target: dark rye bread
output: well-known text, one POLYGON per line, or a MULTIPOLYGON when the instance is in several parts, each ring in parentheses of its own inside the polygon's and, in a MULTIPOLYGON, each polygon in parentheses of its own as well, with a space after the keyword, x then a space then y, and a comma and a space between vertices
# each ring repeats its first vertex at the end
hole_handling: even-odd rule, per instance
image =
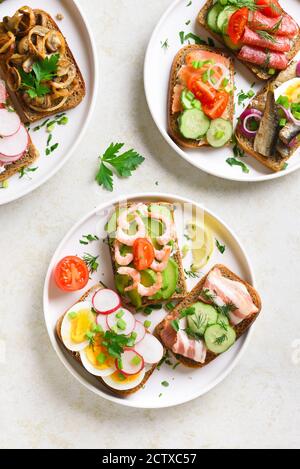
MULTIPOLYGON (((214 0, 207 0, 205 4, 201 10, 198 16, 198 23, 209 32, 211 36, 212 36, 225 45, 226 45, 223 40, 222 36, 214 32, 208 27, 207 22, 207 17, 208 13, 212 7, 215 2, 214 0)), ((262 80, 269 80, 270 76, 264 69, 264 68, 239 59, 256 77, 262 80)), ((294 41, 293 46, 290 51, 287 55, 289 61, 293 59, 300 50, 300 28, 299 32, 294 41)), ((231 53, 237 57, 238 57, 238 52, 230 50, 231 53)), ((284 10, 282 11, 287 14, 284 10)))
POLYGON ((14 175, 18 173, 22 168, 25 168, 29 166, 39 157, 39 153, 35 146, 33 144, 30 138, 30 143, 27 151, 23 157, 19 160, 6 166, 6 169, 2 172, 0 174, 0 182, 3 182, 10 178, 14 175))
MULTIPOLYGON (((22 97, 22 93, 18 92, 13 92, 7 87, 11 98, 16 109, 22 121, 26 123, 29 122, 35 122, 46 117, 60 113, 65 112, 78 106, 85 96, 86 92, 86 88, 84 80, 78 65, 66 41, 66 58, 75 65, 77 71, 75 80, 78 82, 78 89, 70 96, 62 107, 51 112, 39 112, 32 110, 27 106, 22 97)), ((33 10, 43 13, 47 16, 47 27, 52 30, 56 30, 62 34, 57 24, 50 15, 42 10, 33 10)), ((4 62, 0 60, 0 73, 6 82, 6 66, 4 62)))
MULTIPOLYGON (((224 56, 230 60, 230 84, 234 87, 234 66, 232 58, 223 50, 218 49, 203 45, 187 45, 180 50, 175 57, 172 66, 169 84, 168 101, 168 132, 172 139, 179 145, 186 148, 199 148, 205 146, 210 146, 205 138, 198 140, 186 139, 180 134, 178 126, 178 119, 180 112, 172 114, 173 94, 175 86, 180 83, 178 79, 178 72, 185 63, 185 59, 188 53, 199 50, 204 50, 224 56)), ((232 94, 227 110, 226 118, 233 123, 234 113, 234 94, 232 94)))
MULTIPOLYGON (((177 301, 183 299, 187 293, 187 289, 182 259, 177 237, 176 236, 175 243, 175 254, 172 256, 176 262, 178 266, 179 270, 179 277, 177 285, 178 290, 180 293, 175 292, 172 297, 169 298, 168 301, 172 300, 177 301)), ((111 257, 114 276, 116 276, 117 272, 117 266, 115 260, 115 251, 114 246, 109 237, 109 244, 111 257)), ((165 206, 170 209, 174 224, 174 207, 172 204, 161 202, 155 202, 155 205, 165 206)), ((145 307, 153 304, 157 304, 160 300, 152 300, 143 298, 142 307, 145 307)), ((125 303, 130 305, 129 299, 125 296, 123 296, 122 299, 125 303)), ((130 203, 123 207, 129 208, 134 204, 130 203)), ((152 205, 152 203, 147 203, 144 205, 148 206, 152 205)))
MULTIPOLYGON (((132 389, 128 390, 117 390, 112 388, 105 383, 101 377, 95 377, 101 384, 107 388, 113 393, 121 397, 125 397, 129 395, 133 394, 138 391, 144 386, 155 370, 157 365, 153 365, 149 371, 147 371, 143 380, 139 385, 132 389)), ((81 365, 88 374, 88 372, 83 366, 80 358, 80 354, 77 352, 72 352, 66 348, 62 340, 61 329, 62 323, 66 313, 64 313, 61 318, 57 321, 56 326, 56 334, 57 338, 60 342, 64 348, 77 362, 81 364, 81 365)), ((92 297, 95 292, 101 289, 106 288, 101 282, 90 289, 80 298, 76 304, 86 300, 92 297)))
MULTIPOLYGON (((257 318, 260 313, 262 305, 260 297, 256 290, 249 284, 236 275, 223 265, 216 265, 211 270, 218 268, 221 272, 223 276, 235 281, 239 281, 245 285, 254 303, 258 307, 259 311, 243 321, 238 326, 232 326, 235 330, 238 339, 247 331, 257 318)), ((209 274, 209 272, 195 287, 188 295, 156 328, 156 335, 165 347, 168 348, 162 336, 162 334, 166 327, 170 328, 170 322, 179 318, 181 311, 198 301, 205 282, 209 274)), ((207 365, 219 356, 207 350, 206 362, 202 364, 180 355, 175 355, 178 360, 185 366, 193 368, 201 368, 207 365)), ((172 329, 174 332, 174 342, 172 346, 176 343, 176 332, 172 329)))

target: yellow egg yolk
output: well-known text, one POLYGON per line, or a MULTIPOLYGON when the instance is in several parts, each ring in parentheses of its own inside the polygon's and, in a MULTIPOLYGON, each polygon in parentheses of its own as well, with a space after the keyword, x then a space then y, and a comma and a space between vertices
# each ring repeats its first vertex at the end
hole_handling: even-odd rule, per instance
POLYGON ((122 373, 118 371, 117 371, 111 375, 111 379, 117 383, 129 383, 134 381, 139 377, 140 373, 134 375, 126 376, 122 373))
POLYGON ((289 86, 286 90, 285 94, 288 98, 290 102, 295 103, 300 103, 300 83, 296 83, 296 84, 289 86))
POLYGON ((86 335, 91 329, 93 322, 92 314, 90 310, 86 309, 87 310, 80 310, 76 315, 71 321, 71 339, 74 343, 79 344, 86 340, 86 335))
POLYGON ((101 345, 101 338, 98 334, 95 338, 95 343, 91 346, 87 347, 85 352, 88 360, 96 369, 103 370, 114 367, 115 359, 108 355, 107 349, 101 345))

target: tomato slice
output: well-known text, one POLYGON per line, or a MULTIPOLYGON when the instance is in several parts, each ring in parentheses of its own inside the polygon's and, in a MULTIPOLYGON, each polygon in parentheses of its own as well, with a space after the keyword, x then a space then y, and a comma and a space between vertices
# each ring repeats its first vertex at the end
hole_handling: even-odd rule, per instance
POLYGON ((192 77, 188 83, 188 88, 202 104, 212 104, 214 101, 216 97, 216 90, 208 84, 203 82, 199 77, 192 77))
POLYGON ((259 11, 264 15, 269 17, 276 18, 282 15, 283 11, 278 1, 276 0, 256 0, 256 5, 260 6, 259 11))
POLYGON ((87 284, 89 280, 89 272, 87 266, 83 260, 75 256, 69 256, 62 259, 58 264, 55 269, 54 273, 54 277, 57 285, 60 289, 64 291, 71 292, 77 291, 83 289, 87 284))
POLYGON ((244 33, 244 31, 248 21, 249 12, 248 8, 244 7, 232 14, 229 21, 228 28, 228 34, 232 42, 237 45, 240 41, 241 40, 244 33))
POLYGON ((144 238, 139 238, 134 242, 133 249, 133 254, 134 258, 133 262, 135 267, 138 271, 142 271, 148 269, 154 261, 155 255, 153 246, 150 241, 144 238))
POLYGON ((203 105, 203 111, 208 117, 212 119, 216 119, 222 116, 227 107, 229 100, 229 94, 224 91, 218 91, 215 99, 213 103, 207 105, 203 105))

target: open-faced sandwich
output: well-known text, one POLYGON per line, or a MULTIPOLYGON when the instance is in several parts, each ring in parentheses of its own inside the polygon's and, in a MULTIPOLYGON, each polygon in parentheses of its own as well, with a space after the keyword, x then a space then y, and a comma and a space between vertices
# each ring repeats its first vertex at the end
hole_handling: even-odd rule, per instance
POLYGON ((274 171, 279 171, 285 168, 288 160, 300 146, 300 62, 295 61, 284 71, 280 72, 278 76, 268 83, 255 97, 239 118, 239 123, 236 130, 236 137, 239 144, 243 150, 254 157, 263 164, 274 171))
POLYGON ((300 32, 298 24, 283 9, 277 0, 207 0, 198 17, 198 22, 214 36, 228 47, 258 78, 267 80, 281 70, 285 70, 300 48, 300 32))
POLYGON ((33 163, 38 158, 39 154, 32 142, 28 132, 26 128, 15 111, 8 95, 4 81, 0 80, 0 183, 4 182, 22 169, 27 167, 33 163))
POLYGON ((163 356, 164 350, 160 342, 145 327, 141 322, 137 321, 131 312, 123 308, 119 297, 114 291, 106 289, 102 284, 98 284, 85 293, 76 304, 71 307, 57 322, 56 331, 57 337, 64 346, 83 367, 114 393, 123 396, 136 392, 143 387, 148 380, 163 356))
POLYGON ((9 92, 15 107, 23 122, 34 122, 42 118, 50 116, 58 112, 64 112, 77 106, 82 100, 85 95, 85 83, 71 51, 64 37, 56 24, 49 14, 39 9, 33 9, 27 6, 18 9, 12 17, 6 16, 0 24, 0 74, 8 86, 9 92))
POLYGON ((186 294, 186 286, 181 255, 178 243, 174 218, 174 208, 172 204, 164 203, 153 203, 149 204, 139 203, 134 203, 123 206, 118 206, 112 215, 106 227, 108 236, 116 287, 124 302, 138 308, 157 303, 158 300, 175 300, 184 298, 186 294))
POLYGON ((171 137, 178 145, 189 148, 198 148, 204 146, 210 146, 219 148, 229 143, 232 137, 233 129, 234 103, 234 69, 232 59, 223 51, 203 45, 188 45, 181 49, 174 59, 170 77, 168 105, 168 131, 171 137))
POLYGON ((167 317, 162 323, 157 326, 156 332, 166 349, 170 350, 180 362, 189 367, 203 367, 233 346, 237 339, 244 334, 257 318, 261 310, 261 301, 259 295, 252 286, 245 282, 223 265, 216 265, 187 296, 167 317))

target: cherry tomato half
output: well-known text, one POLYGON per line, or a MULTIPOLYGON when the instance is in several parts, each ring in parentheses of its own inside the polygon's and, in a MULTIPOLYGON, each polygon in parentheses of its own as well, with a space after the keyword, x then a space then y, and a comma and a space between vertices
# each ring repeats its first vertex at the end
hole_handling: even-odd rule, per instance
POLYGON ((224 91, 218 91, 216 95, 216 97, 213 103, 207 105, 203 105, 203 111, 208 117, 212 119, 216 119, 222 116, 227 107, 229 100, 229 94, 224 91))
POLYGON ((144 238, 140 238, 135 241, 133 247, 133 254, 134 258, 133 262, 135 267, 138 271, 142 271, 148 269, 154 261, 155 255, 153 246, 150 241, 144 238))
POLYGON ((256 4, 260 7, 259 11, 266 16, 274 18, 276 18, 282 15, 283 11, 278 1, 276 0, 256 0, 256 4))
POLYGON ((216 90, 210 85, 208 83, 204 83, 201 79, 202 78, 197 77, 193 76, 188 83, 188 88, 202 104, 210 104, 214 102, 216 95, 216 90))
POLYGON ((75 256, 68 256, 61 260, 56 267, 54 273, 54 277, 57 285, 60 289, 64 291, 71 292, 77 291, 83 289, 87 284, 89 280, 89 272, 85 262, 81 259, 75 256))
POLYGON ((231 40, 234 44, 239 44, 240 40, 241 40, 245 30, 248 20, 249 12, 248 8, 244 7, 232 14, 229 21, 228 28, 228 34, 231 40))

